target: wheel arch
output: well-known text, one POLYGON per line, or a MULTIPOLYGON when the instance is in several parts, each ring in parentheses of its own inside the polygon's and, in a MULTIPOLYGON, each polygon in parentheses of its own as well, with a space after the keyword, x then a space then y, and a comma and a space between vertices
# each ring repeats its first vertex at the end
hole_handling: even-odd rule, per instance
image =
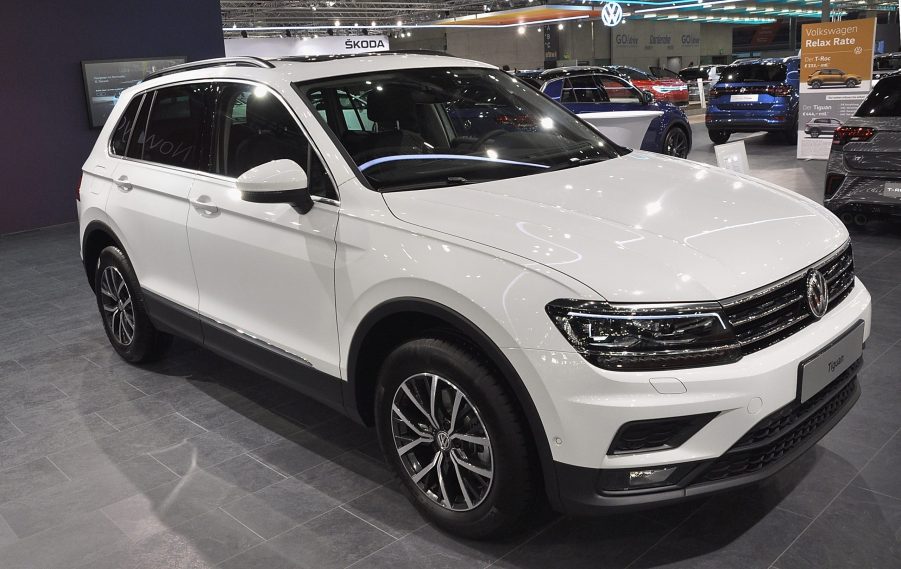
POLYGON ((358 421, 370 426, 374 423, 375 366, 386 355, 386 351, 406 339, 417 337, 418 332, 439 328, 471 344, 484 355, 509 387, 528 426, 539 461, 547 494, 552 503, 556 503, 559 496, 553 458, 543 423, 528 390, 513 365, 487 334, 463 315, 453 309, 432 300, 413 297, 403 297, 384 302, 373 308, 361 321, 350 343, 347 364, 347 382, 345 387, 344 402, 346 412, 358 421))
POLYGON ((98 220, 93 220, 87 225, 83 233, 82 244, 82 250, 83 262, 87 279, 93 291, 95 287, 94 278, 95 269, 101 252, 107 246, 114 245, 118 247, 125 253, 125 248, 116 233, 110 226, 103 222, 98 220))

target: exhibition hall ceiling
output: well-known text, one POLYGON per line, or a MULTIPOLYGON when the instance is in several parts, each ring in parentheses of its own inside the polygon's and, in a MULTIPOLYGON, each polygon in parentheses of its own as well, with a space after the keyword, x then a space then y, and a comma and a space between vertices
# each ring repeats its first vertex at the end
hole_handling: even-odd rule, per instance
MULTIPOLYGON (((256 36, 281 35, 290 30, 299 35, 308 35, 330 30, 344 34, 409 30, 414 28, 470 26, 474 24, 490 26, 530 25, 577 20, 598 19, 602 5, 611 1, 621 5, 625 20, 663 20, 742 24, 765 24, 788 18, 820 20, 822 0, 561 0, 544 2, 536 0, 440 0, 383 1, 377 0, 221 0, 223 26, 227 37, 235 37, 244 32, 256 36)), ((833 0, 831 4, 833 17, 838 19, 852 12, 898 10, 898 0, 833 0)))

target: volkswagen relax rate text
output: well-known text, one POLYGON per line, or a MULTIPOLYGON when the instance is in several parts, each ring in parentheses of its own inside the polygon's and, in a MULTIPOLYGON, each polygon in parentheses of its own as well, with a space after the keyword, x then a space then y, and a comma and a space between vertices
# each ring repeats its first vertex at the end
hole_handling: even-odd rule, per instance
POLYGON ((410 498, 430 521, 461 536, 488 537, 515 530, 542 495, 561 511, 587 513, 613 508, 666 503, 754 482, 785 466, 832 428, 858 398, 857 372, 870 324, 870 295, 856 278, 847 230, 829 211, 804 197, 761 181, 698 163, 619 147, 564 108, 492 66, 446 56, 386 54, 346 58, 241 59, 192 63, 154 74, 123 93, 83 169, 79 205, 82 257, 110 343, 125 360, 138 363, 162 356, 175 333, 316 398, 376 429, 386 459, 399 475, 410 498))

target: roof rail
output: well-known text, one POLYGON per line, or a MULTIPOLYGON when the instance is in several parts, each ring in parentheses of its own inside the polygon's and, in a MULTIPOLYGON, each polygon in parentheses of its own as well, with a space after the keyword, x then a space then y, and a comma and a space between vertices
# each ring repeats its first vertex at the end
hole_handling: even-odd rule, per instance
POLYGON ((247 56, 234 56, 230 57, 226 57, 203 60, 176 65, 151 73, 144 77, 143 81, 147 81, 156 78, 170 74, 184 71, 214 67, 227 66, 253 67, 264 68, 272 68, 275 66, 268 61, 257 57, 247 56))
POLYGON ((389 55, 425 55, 451 57, 456 57, 443 51, 433 50, 425 50, 412 49, 408 50, 389 50, 340 54, 304 55, 276 57, 270 61, 299 62, 311 62, 309 63, 329 61, 340 59, 389 55))

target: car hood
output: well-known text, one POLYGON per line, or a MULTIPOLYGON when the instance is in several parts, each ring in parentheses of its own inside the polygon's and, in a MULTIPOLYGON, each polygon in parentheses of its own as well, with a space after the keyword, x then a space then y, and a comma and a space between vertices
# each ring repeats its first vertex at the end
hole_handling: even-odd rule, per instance
POLYGON ((583 283, 611 302, 651 302, 719 300, 769 284, 821 259, 843 244, 848 234, 843 225, 823 208, 806 198, 758 180, 702 164, 641 152, 635 152, 606 162, 489 183, 383 194, 393 215, 406 222, 483 244, 558 270, 583 283))

